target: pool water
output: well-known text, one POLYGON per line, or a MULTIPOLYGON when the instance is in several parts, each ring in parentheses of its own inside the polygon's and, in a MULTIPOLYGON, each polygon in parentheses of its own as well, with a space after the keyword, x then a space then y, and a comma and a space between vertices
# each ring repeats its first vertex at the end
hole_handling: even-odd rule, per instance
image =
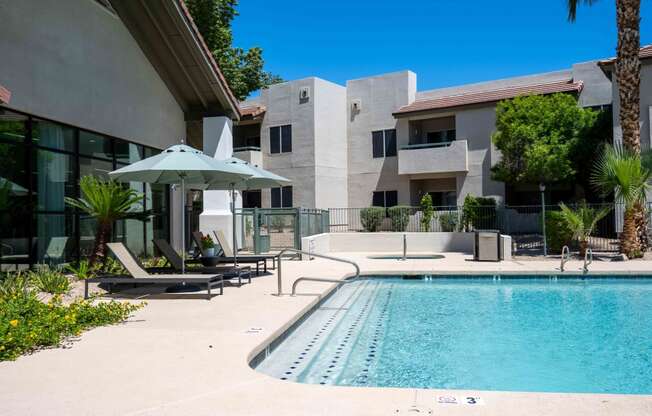
POLYGON ((409 280, 398 277, 365 278, 343 286, 299 325, 256 367, 259 371, 281 379, 305 383, 336 385, 552 392, 652 394, 652 279, 607 278, 593 279, 542 279, 442 278, 409 280))

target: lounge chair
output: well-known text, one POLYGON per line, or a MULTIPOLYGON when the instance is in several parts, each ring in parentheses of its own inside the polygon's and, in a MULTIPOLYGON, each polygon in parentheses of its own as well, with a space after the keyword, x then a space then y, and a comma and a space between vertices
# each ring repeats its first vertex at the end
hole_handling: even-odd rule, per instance
MULTIPOLYGON (((224 234, 221 230, 215 230, 214 234, 223 252, 223 257, 226 259, 234 259, 234 254, 233 250, 230 245, 228 240, 224 234)), ((258 259, 262 258, 266 260, 271 258, 272 262, 272 269, 276 269, 276 262, 278 258, 278 253, 276 254, 266 254, 246 255, 242 255, 238 254, 237 258, 239 262, 242 259, 258 259)))
POLYGON ((224 283, 222 274, 215 274, 211 275, 203 274, 149 274, 146 270, 141 267, 133 254, 121 243, 108 243, 107 246, 122 265, 131 276, 101 276, 84 280, 84 298, 88 298, 88 283, 108 283, 111 290, 113 284, 118 283, 155 283, 159 284, 163 283, 178 284, 182 283, 205 284, 207 291, 207 299, 211 300, 211 287, 219 284, 220 292, 222 296, 224 283))
MULTIPOLYGON (((238 263, 252 264, 256 264, 256 274, 259 275, 260 273, 260 266, 263 266, 263 271, 267 273, 267 265, 265 257, 261 256, 246 256, 242 257, 238 256, 238 263)), ((202 244, 202 239, 204 236, 200 231, 192 232, 193 239, 198 248, 201 255, 205 257, 205 253, 202 244)), ((217 262, 222 263, 234 263, 235 259, 233 256, 225 256, 224 253, 219 253, 216 257, 217 262)), ((224 251, 224 248, 221 249, 224 251)))
MULTIPOLYGON (((243 276, 248 279, 248 283, 251 283, 251 269, 249 266, 241 267, 233 267, 229 266, 221 267, 190 267, 185 270, 194 273, 210 274, 217 273, 222 273, 224 278, 228 279, 237 277, 239 285, 241 285, 243 276)), ((182 270, 182 259, 179 255, 167 241, 163 239, 154 239, 153 242, 156 247, 171 266, 174 271, 179 272, 182 270)))

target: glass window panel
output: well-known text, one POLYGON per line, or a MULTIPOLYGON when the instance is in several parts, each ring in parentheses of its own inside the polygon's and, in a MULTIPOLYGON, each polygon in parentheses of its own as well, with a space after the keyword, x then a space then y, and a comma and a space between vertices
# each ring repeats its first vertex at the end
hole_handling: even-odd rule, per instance
POLYGON ((282 207, 287 208, 292 207, 293 205, 293 193, 292 195, 293 187, 291 186, 284 186, 286 187, 282 187, 282 207))
POLYGON ((22 211, 29 202, 30 197, 28 180, 29 176, 27 173, 25 153, 25 147, 22 145, 18 145, 0 142, 0 210, 7 210, 12 211, 17 210, 22 211))
POLYGON ((281 127, 281 136, 282 140, 281 145, 281 151, 284 153, 293 151, 292 150, 292 126, 290 125, 285 125, 281 127))
POLYGON ((276 126, 278 127, 271 127, 270 130, 270 153, 274 154, 276 153, 280 153, 281 149, 280 138, 280 127, 276 126))
POLYGON ((134 255, 139 256, 144 256, 145 254, 144 225, 142 221, 134 219, 127 219, 123 220, 116 221, 114 232, 116 241, 121 241, 129 248, 134 255))
POLYGON ((97 221, 93 218, 85 215, 81 215, 79 220, 80 234, 79 250, 81 258, 88 258, 92 253, 94 243, 97 221))
POLYGON ((143 155, 144 151, 143 146, 119 140, 115 140, 114 143, 115 154, 117 162, 125 164, 130 164, 138 161, 143 159, 143 155))
POLYGON ((53 265, 59 264, 72 261, 75 257, 76 247, 74 226, 75 226, 74 216, 70 215, 56 214, 36 214, 36 262, 53 265))
POLYGON ((374 192, 373 193, 372 202, 372 206, 379 207, 384 207, 385 205, 384 195, 384 191, 376 191, 374 192))
POLYGON ((277 208, 281 207, 281 188, 272 188, 271 191, 271 207, 273 208, 277 208))
POLYGON ((17 142, 24 142, 26 135, 26 125, 27 117, 10 111, 6 110, 0 108, 0 140, 5 140, 17 142))
POLYGON ((161 184, 145 184, 146 192, 145 191, 146 203, 147 209, 156 214, 167 213, 169 209, 168 204, 168 186, 161 184))
POLYGON ((385 194, 385 206, 389 208, 397 205, 397 191, 386 191, 385 194))
POLYGON ((156 149, 147 147, 145 147, 144 150, 144 158, 146 158, 157 155, 161 153, 161 150, 156 149))
MULTIPOLYGON (((21 212, 16 212, 12 213, 6 212, 0 212, 0 263, 5 264, 25 264, 29 263, 29 258, 30 246, 28 237, 30 221, 26 215, 21 212)), ((6 270, 3 266, 1 270, 6 270)))
POLYGON ((76 189, 75 173, 73 163, 73 157, 66 154, 53 152, 39 149, 35 153, 34 180, 37 205, 37 210, 58 211, 63 211, 67 208, 64 197, 75 197, 76 189))
POLYGON ((380 158, 384 157, 384 148, 383 131, 373 131, 372 134, 372 150, 373 158, 380 158))
POLYGON ((33 120, 32 125, 32 139, 34 143, 40 146, 73 152, 75 151, 75 129, 58 124, 42 120, 33 120))
POLYGON ((103 136, 85 131, 80 131, 79 136, 79 152, 82 154, 94 157, 99 157, 108 159, 112 159, 113 155, 111 149, 111 143, 110 139, 103 136))
POLYGON ((385 156, 389 157, 390 156, 396 156, 397 152, 396 139, 396 132, 395 128, 390 130, 385 130, 385 156))
POLYGON ((88 175, 93 175, 99 177, 103 179, 109 179, 108 174, 110 172, 113 170, 113 163, 108 161, 79 157, 80 173, 80 177, 88 175))
POLYGON ((152 241, 154 239, 163 239, 169 242, 169 223, 167 215, 156 215, 150 219, 146 224, 146 249, 148 255, 154 255, 155 253, 152 241))

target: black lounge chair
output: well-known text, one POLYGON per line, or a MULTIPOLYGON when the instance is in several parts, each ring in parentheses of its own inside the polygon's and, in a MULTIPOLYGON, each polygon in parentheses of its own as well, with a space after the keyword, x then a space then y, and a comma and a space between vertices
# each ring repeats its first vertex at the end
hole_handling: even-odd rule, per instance
MULTIPOLYGON (((238 284, 242 286, 242 277, 246 278, 248 283, 251 283, 251 270, 250 266, 239 267, 231 266, 219 266, 209 267, 201 266, 197 267, 194 266, 186 268, 186 271, 192 273, 210 274, 219 273, 226 279, 238 278, 238 284)), ((167 270, 173 270, 176 272, 181 272, 182 268, 182 259, 179 255, 167 241, 163 239, 153 239, 153 243, 165 258, 171 267, 167 270)))
POLYGON ((103 276, 86 279, 84 281, 84 298, 88 298, 88 283, 107 283, 111 290, 114 283, 146 283, 165 284, 163 283, 178 284, 189 283, 206 285, 207 293, 207 299, 211 300, 211 286, 219 285, 221 296, 223 293, 223 274, 149 274, 139 263, 133 254, 121 243, 108 243, 107 246, 131 276, 103 276))
MULTIPOLYGON (((238 256, 237 259, 238 263, 249 264, 256 264, 256 274, 260 276, 260 267, 263 266, 263 272, 267 273, 267 264, 265 256, 238 256)), ((202 239, 204 236, 200 231, 192 232, 193 239, 198 248, 201 255, 205 257, 205 252, 202 245, 202 239)), ((219 263, 234 263, 236 259, 232 256, 226 256, 224 252, 224 247, 222 247, 222 253, 218 254, 214 259, 219 263)))

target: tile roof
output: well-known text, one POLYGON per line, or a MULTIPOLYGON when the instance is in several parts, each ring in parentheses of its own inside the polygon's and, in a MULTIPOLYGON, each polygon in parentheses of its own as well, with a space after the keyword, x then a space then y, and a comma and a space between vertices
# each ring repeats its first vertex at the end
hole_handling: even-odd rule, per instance
POLYGON ((392 115, 399 116, 419 112, 449 108, 484 103, 489 103, 524 95, 534 95, 549 94, 563 92, 581 92, 583 85, 582 81, 574 82, 567 80, 554 82, 510 87, 486 91, 471 92, 431 99, 425 99, 419 100, 400 108, 392 115))
POLYGON ((239 112, 239 102, 231 90, 223 74, 204 40, 191 15, 188 8, 183 0, 179 0, 179 3, 183 12, 188 20, 193 31, 199 41, 200 45, 216 73, 223 89, 224 89, 229 100, 233 105, 235 111, 239 112))
POLYGON ((0 104, 8 104, 11 97, 11 92, 7 89, 0 85, 0 104))
MULTIPOLYGON (((648 45, 642 46, 639 53, 639 58, 641 59, 645 59, 652 58, 652 44, 648 45)), ((604 60, 597 62, 601 66, 606 66, 611 65, 615 63, 616 58, 612 58, 604 60)))
POLYGON ((263 105, 253 104, 255 105, 251 105, 241 106, 239 108, 240 112, 243 117, 250 117, 254 118, 265 113, 267 108, 263 105))

